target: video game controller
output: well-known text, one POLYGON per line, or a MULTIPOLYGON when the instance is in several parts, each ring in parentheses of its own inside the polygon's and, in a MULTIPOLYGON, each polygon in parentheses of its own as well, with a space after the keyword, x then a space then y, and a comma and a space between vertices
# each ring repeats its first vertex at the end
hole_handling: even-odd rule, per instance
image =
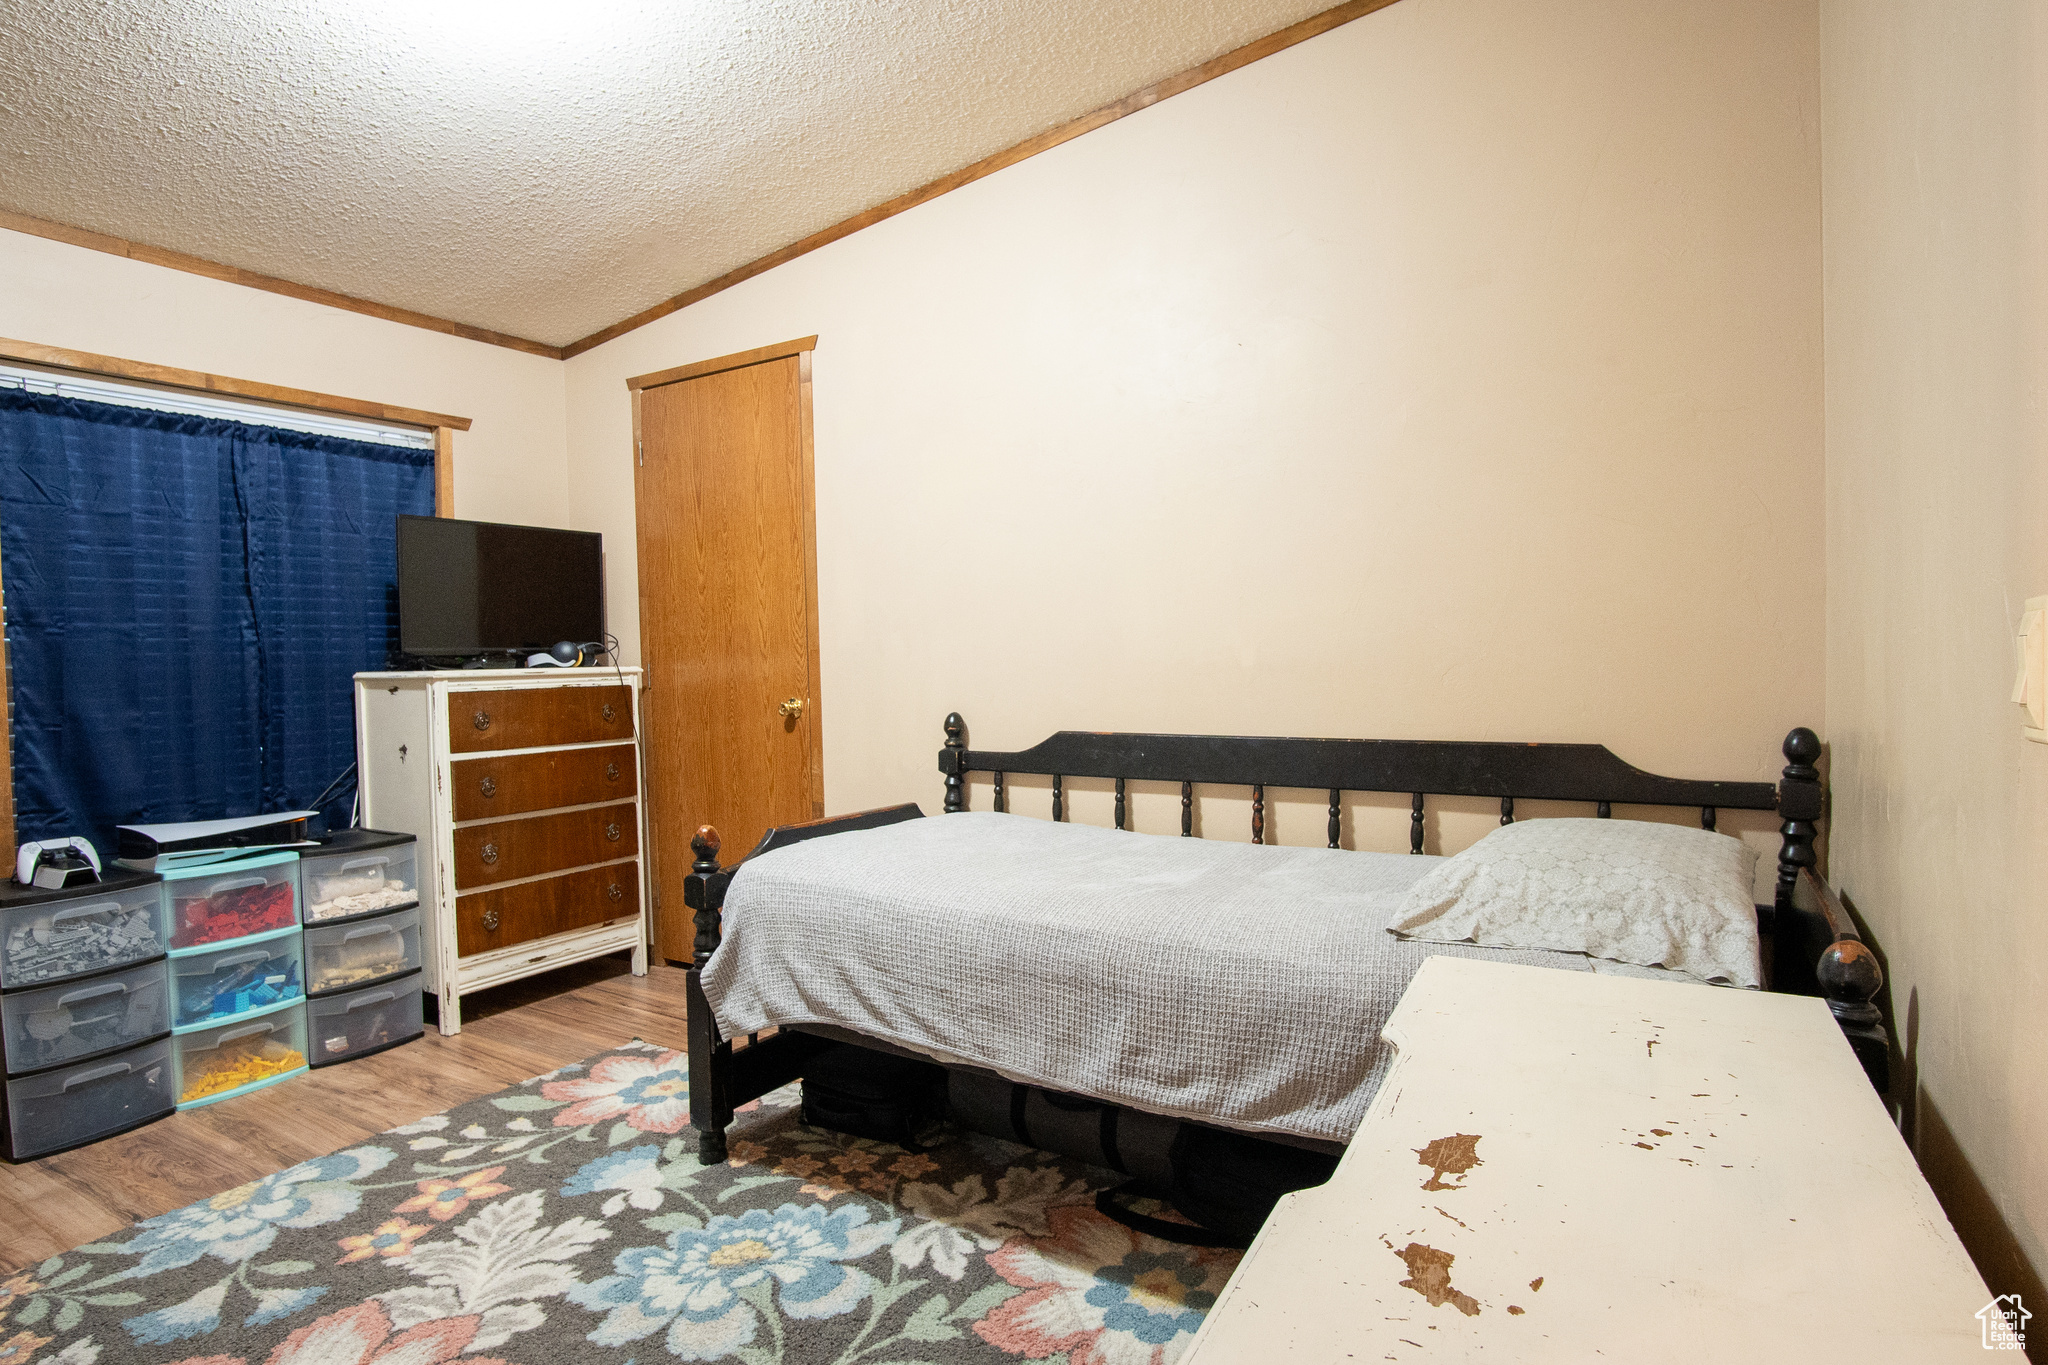
POLYGON ((99 858, 91 843, 79 835, 67 838, 28 842, 19 847, 14 878, 18 883, 48 889, 57 889, 98 882, 102 870, 99 858))

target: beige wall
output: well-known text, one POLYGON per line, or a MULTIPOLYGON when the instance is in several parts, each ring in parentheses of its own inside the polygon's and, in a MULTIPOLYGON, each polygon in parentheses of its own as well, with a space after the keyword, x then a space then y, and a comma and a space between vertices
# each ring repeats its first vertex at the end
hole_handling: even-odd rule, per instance
POLYGON ((2038 1317, 2048 1245, 2048 746, 2024 742, 2013 703, 2014 629, 2024 598, 2048 592, 2048 350, 2043 347, 2048 176, 2048 10, 2032 0, 1823 1, 1828 574, 1828 717, 1834 791, 1831 872, 1886 954, 1907 1066, 1904 1121, 1927 1174, 1996 1292, 2022 1291, 2038 1317))
POLYGON ((465 518, 558 524, 564 480, 565 421, 562 365, 554 361, 0 229, 0 336, 136 360, 472 418, 474 426, 456 438, 456 512, 465 518))
MULTIPOLYGON (((635 600, 628 376, 815 332, 817 491, 828 809, 938 797, 939 720, 960 709, 980 747, 1023 747, 1059 727, 1601 741, 1637 765, 1690 777, 1771 778, 1788 727, 1821 724, 1821 442, 1816 11, 1771 0, 1638 4, 1618 0, 1408 0, 909 212, 568 362, 571 495, 609 541, 613 603, 635 600)), ((1320 842, 1320 812, 1282 812, 1283 838, 1320 842)), ((1167 797, 1141 808, 1140 827, 1171 828, 1167 797)), ((1241 811, 1212 815, 1212 833, 1243 833, 1241 811)))

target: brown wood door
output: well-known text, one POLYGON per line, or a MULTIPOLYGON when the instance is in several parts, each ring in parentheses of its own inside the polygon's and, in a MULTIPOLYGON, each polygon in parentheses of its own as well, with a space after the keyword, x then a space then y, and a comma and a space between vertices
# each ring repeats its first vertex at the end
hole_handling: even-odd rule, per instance
POLYGON ((822 757, 819 740, 808 339, 767 357, 758 352, 635 380, 641 457, 636 480, 646 757, 658 952, 669 960, 688 961, 694 932, 681 894, 694 830, 708 823, 720 831, 726 864, 744 855, 768 828, 822 815, 822 757))

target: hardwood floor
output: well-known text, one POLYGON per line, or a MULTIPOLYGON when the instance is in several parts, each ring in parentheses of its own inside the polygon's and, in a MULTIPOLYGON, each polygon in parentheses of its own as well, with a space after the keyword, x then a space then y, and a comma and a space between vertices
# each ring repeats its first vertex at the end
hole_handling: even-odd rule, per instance
POLYGON ((465 997, 463 1032, 444 1038, 430 1024, 425 1038, 374 1056, 334 1066, 232 1101, 173 1115, 129 1134, 22 1165, 0 1164, 0 1275, 8 1274, 70 1247, 106 1237, 129 1223, 181 1207, 308 1158, 327 1153, 636 1038, 675 1048, 685 1047, 685 972, 656 963, 645 978, 632 977, 624 954, 554 971, 465 997))

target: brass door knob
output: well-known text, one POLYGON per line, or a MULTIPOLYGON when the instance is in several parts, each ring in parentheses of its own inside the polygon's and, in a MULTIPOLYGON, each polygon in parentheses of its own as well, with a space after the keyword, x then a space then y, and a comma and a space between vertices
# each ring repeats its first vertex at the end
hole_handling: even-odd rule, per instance
POLYGON ((784 701, 778 708, 778 714, 785 718, 799 718, 806 703, 801 699, 792 697, 784 701))
POLYGON ((485 776, 480 783, 480 789, 482 796, 488 799, 494 797, 497 785, 493 777, 485 776))

